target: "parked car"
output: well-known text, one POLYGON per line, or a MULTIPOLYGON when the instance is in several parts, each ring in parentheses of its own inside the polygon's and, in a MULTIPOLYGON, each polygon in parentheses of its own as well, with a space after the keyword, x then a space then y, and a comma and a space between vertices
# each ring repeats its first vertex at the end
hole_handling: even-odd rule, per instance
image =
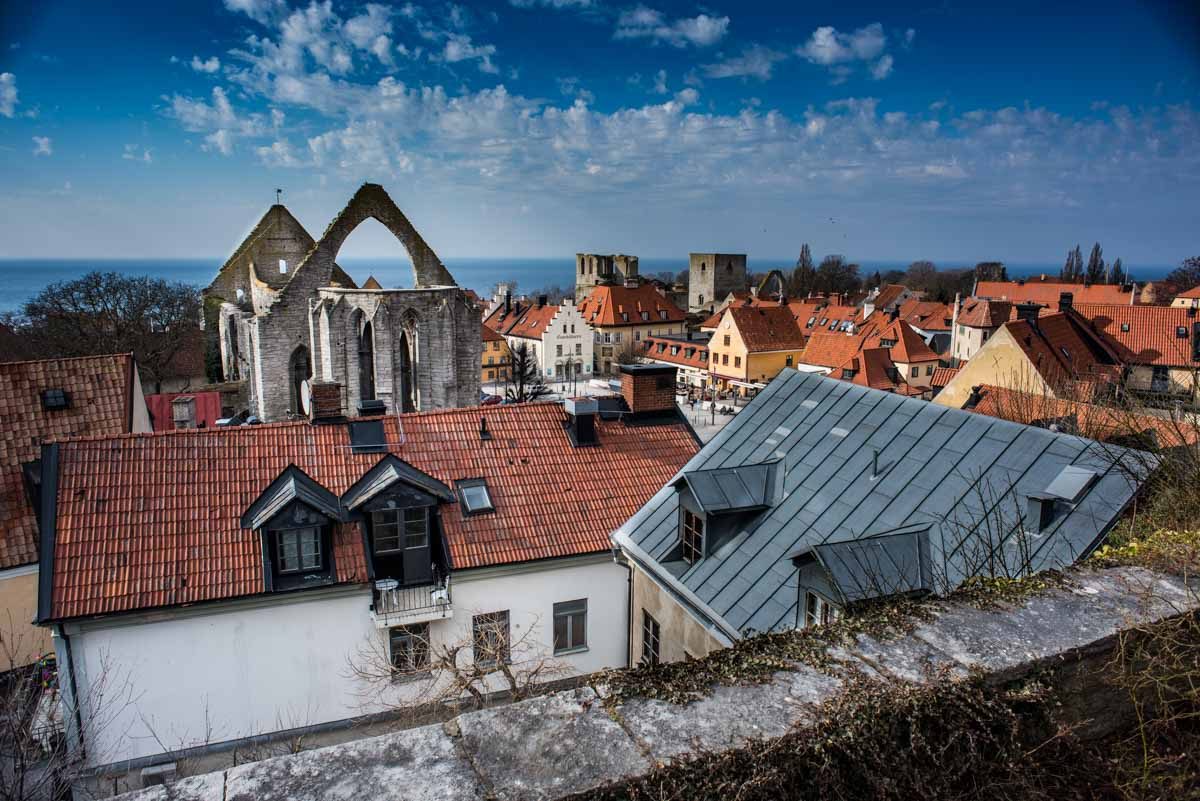
POLYGON ((484 392, 480 392, 480 405, 487 406, 494 405, 502 403, 503 399, 501 396, 491 394, 484 392))

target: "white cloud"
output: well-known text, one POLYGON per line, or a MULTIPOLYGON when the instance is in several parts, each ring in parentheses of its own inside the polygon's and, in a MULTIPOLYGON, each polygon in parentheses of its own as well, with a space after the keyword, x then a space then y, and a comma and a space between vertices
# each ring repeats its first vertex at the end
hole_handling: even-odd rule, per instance
POLYGON ((194 71, 212 74, 220 70, 220 60, 215 56, 203 61, 194 55, 189 65, 194 71))
MULTIPOLYGON (((834 84, 842 83, 853 74, 855 64, 864 64, 874 79, 881 80, 891 74, 895 58, 886 52, 887 38, 881 23, 872 23, 851 32, 841 32, 831 26, 823 26, 816 29, 807 41, 796 49, 796 54, 811 62, 828 68, 834 84)), ((903 42, 906 47, 911 46, 916 30, 908 29, 904 35, 903 42)))
POLYGON ((37 136, 33 136, 34 148, 32 152, 35 157, 44 156, 51 156, 53 153, 52 141, 50 137, 37 136))
POLYGON ((231 11, 245 14, 261 24, 267 25, 272 23, 287 11, 287 6, 284 0, 224 0, 225 7, 231 11))
POLYGON ((12 118, 15 112, 15 108, 18 103, 18 93, 15 76, 13 73, 8 72, 0 73, 0 115, 8 118, 12 118))
POLYGON ((721 40, 727 34, 730 21, 729 17, 717 17, 703 14, 690 18, 682 18, 670 21, 659 11, 640 5, 622 12, 618 18, 615 39, 645 38, 682 48, 690 45, 698 47, 710 46, 721 40))
POLYGON ((148 164, 153 162, 152 152, 150 148, 142 147, 136 144, 126 144, 123 149, 122 158, 124 160, 136 161, 148 164))
POLYGON ((479 59, 479 69, 484 73, 497 74, 499 70, 493 63, 491 59, 497 48, 493 45, 475 45, 469 36, 461 34, 451 34, 446 40, 442 56, 447 63, 455 63, 468 60, 479 59))
POLYGON ((661 68, 656 74, 652 90, 656 94, 667 94, 669 90, 668 90, 666 81, 667 77, 667 71, 661 68))
POLYGON ((382 64, 389 65, 393 63, 391 38, 392 28, 392 9, 376 3, 368 3, 365 8, 365 13, 348 19, 342 27, 347 37, 355 47, 373 53, 382 64))
POLYGON ((582 9, 590 8, 595 6, 594 0, 510 0, 510 4, 515 7, 522 8, 547 7, 557 9, 579 8, 582 9))
POLYGON ((201 149, 207 151, 215 150, 225 156, 231 155, 234 150, 234 137, 228 129, 219 129, 205 136, 201 149))
POLYGON ((228 155, 233 153, 235 140, 240 137, 253 137, 265 135, 270 129, 263 114, 258 113, 240 114, 233 107, 225 90, 218 86, 213 88, 211 105, 203 100, 177 95, 172 96, 166 114, 178 121, 186 130, 197 133, 206 133, 202 149, 228 155))
POLYGON ((739 56, 728 58, 722 61, 704 66, 705 76, 712 78, 751 77, 766 81, 770 78, 774 64, 786 58, 786 54, 758 45, 752 45, 744 50, 739 56))

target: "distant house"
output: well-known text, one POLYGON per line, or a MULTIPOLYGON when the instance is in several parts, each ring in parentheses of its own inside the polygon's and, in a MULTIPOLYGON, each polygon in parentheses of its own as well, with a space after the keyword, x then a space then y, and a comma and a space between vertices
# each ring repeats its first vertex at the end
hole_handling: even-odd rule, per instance
POLYGON ((1017 575, 1070 565, 1097 548, 1137 489, 1145 473, 1131 452, 1048 430, 977 415, 810 374, 786 370, 611 537, 632 568, 631 662, 675 662, 727 646, 753 632, 771 632, 822 624, 859 602, 898 595, 943 594, 973 575, 1017 575))
POLYGON ((998 329, 1012 318, 1013 304, 1007 301, 997 301, 972 298, 966 298, 960 302, 956 300, 952 321, 951 338, 949 354, 952 364, 957 364, 969 361, 998 329))
POLYGON ((864 317, 868 317, 877 312, 888 314, 899 310, 902 304, 912 300, 919 300, 921 293, 915 292, 900 284, 887 284, 869 293, 863 303, 862 312, 864 317))
POLYGON ((935 353, 944 354, 950 347, 953 328, 954 306, 938 302, 910 299, 899 305, 898 318, 909 324, 923 339, 935 353))
POLYGON ((798 358, 796 368, 802 372, 813 372, 823 374, 829 374, 839 369, 859 352, 863 343, 863 338, 822 331, 808 335, 804 351, 798 358))
POLYGON ((645 337, 677 336, 685 333, 686 313, 649 283, 630 281, 622 285, 602 285, 592 288, 588 295, 578 301, 578 309, 584 320, 592 329, 594 337, 594 359, 592 372, 607 375, 616 374, 623 358, 635 359, 645 337))
POLYGON ((85 721, 107 675, 131 676, 136 692, 126 705, 110 710, 112 724, 83 731, 89 766, 129 761, 122 769, 173 759, 166 751, 200 745, 220 749, 247 737, 288 730, 293 735, 421 699, 446 676, 430 668, 431 648, 459 646, 464 669, 504 651, 514 669, 544 658, 559 666, 553 677, 584 674, 627 662, 628 572, 613 560, 607 535, 649 499, 699 449, 694 433, 676 409, 670 368, 647 367, 622 374, 622 413, 598 415, 594 400, 478 407, 345 420, 336 390, 313 389, 315 420, 96 439, 71 439, 45 448, 40 474, 49 522, 43 532, 40 623, 54 631, 63 691, 79 700, 85 721), (367 683, 352 667, 377 654, 382 684, 367 683))
POLYGON ((40 480, 45 443, 72 437, 107 436, 152 430, 137 364, 130 354, 0 363, 0 569, 0 639, 11 653, 0 653, 1 664, 11 655, 15 665, 0 664, 1 670, 31 663, 52 649, 48 632, 32 625, 37 606, 40 506, 42 491, 40 480))
POLYGON ((1173 402, 1178 400, 1191 404, 1200 403, 1200 310, 1191 306, 1133 306, 1098 304, 1074 304, 1078 313, 1091 322, 1095 328, 1112 347, 1126 368, 1125 387, 1151 400, 1173 402))
POLYGON ((486 325, 481 325, 481 334, 483 342, 481 373, 481 383, 488 384, 508 380, 511 376, 511 352, 506 338, 498 332, 486 325))
POLYGON ((897 319, 884 327, 878 329, 865 337, 864 348, 880 348, 886 351, 890 360, 895 366, 902 381, 909 386, 918 389, 926 389, 930 387, 935 369, 940 365, 940 358, 913 327, 903 320, 897 319))
POLYGON ((1112 284, 1091 284, 1062 282, 1054 278, 1043 276, 1009 281, 977 281, 973 295, 979 299, 1008 301, 1012 303, 1034 303, 1046 307, 1054 307, 1062 293, 1071 293, 1077 303, 1097 303, 1131 305, 1137 302, 1139 295, 1135 284, 1116 285, 1112 284))
POLYGON ((1170 305, 1173 307, 1184 308, 1200 308, 1200 286, 1197 286, 1177 294, 1172 300, 1170 305))
POLYGON ((760 389, 786 367, 794 367, 804 349, 804 337, 787 307, 778 305, 748 306, 734 304, 726 309, 709 343, 710 385, 721 391, 733 390, 742 396, 760 389))
MULTIPOLYGON (((590 375, 593 371, 594 333, 569 297, 556 305, 549 303, 544 295, 532 300, 514 300, 508 298, 483 320, 483 326, 499 333, 506 339, 510 353, 523 343, 527 346, 536 362, 541 375, 548 379, 563 379, 578 375, 590 375)), ((487 357, 493 353, 485 350, 484 357, 484 368, 486 376, 487 357)))
POLYGON ((694 338, 684 337, 648 337, 642 340, 641 359, 651 363, 669 365, 676 367, 679 382, 693 388, 703 388, 707 386, 709 375, 709 337, 705 336, 694 338))
POLYGON ((1019 304, 1016 309, 1018 319, 1004 324, 957 373, 934 399, 936 403, 961 408, 966 402, 974 386, 984 384, 1053 397, 1068 397, 1088 401, 1117 387, 1122 382, 1123 366, 1116 350, 1071 304, 1068 295, 1060 303, 1060 311, 1043 315, 1036 304, 1019 304))

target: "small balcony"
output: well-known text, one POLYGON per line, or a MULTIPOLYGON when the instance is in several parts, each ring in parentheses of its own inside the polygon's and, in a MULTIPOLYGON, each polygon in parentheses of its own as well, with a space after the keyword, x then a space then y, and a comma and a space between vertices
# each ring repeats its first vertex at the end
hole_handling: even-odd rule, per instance
POLYGON ((449 577, 427 584, 412 586, 399 586, 395 579, 383 579, 375 582, 371 615, 377 628, 388 628, 452 618, 452 613, 449 577))

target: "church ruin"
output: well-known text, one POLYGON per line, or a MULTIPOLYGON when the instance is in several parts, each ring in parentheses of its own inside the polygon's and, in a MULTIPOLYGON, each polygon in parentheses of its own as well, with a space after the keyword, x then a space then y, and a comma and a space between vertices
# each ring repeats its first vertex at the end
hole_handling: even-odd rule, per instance
POLYGON ((479 316, 443 264, 380 185, 364 183, 316 241, 282 204, 273 205, 221 269, 204 293, 207 324, 215 324, 223 376, 229 381, 245 381, 248 412, 266 423, 306 416, 313 383, 337 385, 346 414, 410 411, 469 406, 479 404, 481 344, 479 316), (401 242, 412 260, 415 281, 413 289, 384 289, 372 278, 360 288, 335 261, 346 238, 368 217, 379 221, 401 242))

